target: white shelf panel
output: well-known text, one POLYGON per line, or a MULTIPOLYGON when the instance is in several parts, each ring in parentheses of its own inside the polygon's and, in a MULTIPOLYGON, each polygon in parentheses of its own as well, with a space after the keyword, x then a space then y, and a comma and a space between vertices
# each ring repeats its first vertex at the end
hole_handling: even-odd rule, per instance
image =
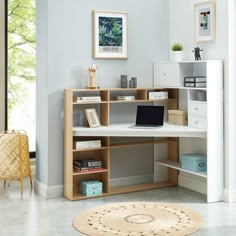
POLYGON ((152 129, 148 128, 131 128, 132 124, 113 124, 109 126, 102 126, 94 128, 82 127, 73 127, 73 135, 76 136, 114 136, 119 137, 117 136, 124 137, 196 137, 205 138, 206 136, 206 131, 204 130, 193 128, 186 126, 181 126, 164 123, 163 127, 155 128, 152 129))
POLYGON ((179 170, 185 172, 190 173, 194 175, 199 176, 206 178, 207 178, 207 172, 194 172, 186 170, 181 167, 181 163, 167 160, 163 160, 165 161, 156 161, 156 163, 157 163, 164 166, 179 170))

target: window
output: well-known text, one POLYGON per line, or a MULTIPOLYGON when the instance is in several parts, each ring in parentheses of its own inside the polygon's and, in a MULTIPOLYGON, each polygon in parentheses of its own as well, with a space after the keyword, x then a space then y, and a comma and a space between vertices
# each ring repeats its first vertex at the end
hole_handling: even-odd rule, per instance
POLYGON ((36 25, 35 0, 8 0, 7 13, 8 18, 7 27, 7 39, 8 43, 7 47, 8 51, 7 68, 8 66, 7 98, 8 96, 7 105, 7 128, 10 129, 24 130, 28 133, 30 150, 31 152, 35 151, 35 134, 36 130, 35 126, 36 108, 35 109, 36 101, 36 90, 35 86, 36 74, 36 25))

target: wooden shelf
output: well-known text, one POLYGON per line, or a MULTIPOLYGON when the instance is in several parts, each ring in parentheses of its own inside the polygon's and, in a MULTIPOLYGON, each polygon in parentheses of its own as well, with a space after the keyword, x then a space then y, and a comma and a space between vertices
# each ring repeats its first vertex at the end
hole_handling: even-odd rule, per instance
POLYGON ((72 200, 80 200, 94 198, 106 196, 119 194, 126 193, 141 191, 149 190, 158 188, 176 186, 176 185, 177 184, 166 181, 162 181, 164 182, 154 183, 147 183, 135 185, 129 186, 125 186, 115 187, 110 189, 109 193, 103 192, 103 194, 102 195, 90 196, 86 196, 79 194, 74 194, 73 199, 69 199, 72 200))
POLYGON ((109 102, 105 101, 86 101, 84 102, 74 102, 71 104, 76 105, 80 105, 95 104, 106 104, 109 102))
POLYGON ((97 150, 105 150, 109 148, 107 147, 95 147, 93 148, 76 149, 73 149, 73 152, 83 152, 97 150))
POLYGON ((202 177, 207 178, 207 172, 194 172, 186 170, 181 167, 181 163, 168 160, 163 160, 165 161, 156 161, 156 163, 160 164, 160 165, 175 169, 177 169, 177 170, 192 174, 197 176, 201 176, 202 177))
POLYGON ((109 194, 104 192, 102 192, 104 193, 99 195, 93 196, 87 196, 80 194, 75 194, 73 195, 73 199, 68 198, 70 199, 68 200, 83 200, 87 199, 101 197, 106 196, 109 194))
POLYGON ((108 170, 104 168, 103 170, 91 170, 87 171, 75 172, 74 170, 73 175, 73 176, 86 175, 100 173, 107 173, 108 171, 108 170))
POLYGON ((132 192, 147 190, 158 188, 165 187, 174 186, 177 184, 166 181, 162 181, 164 182, 152 183, 147 183, 134 185, 128 186, 124 186, 111 188, 111 191, 110 189, 109 194, 116 194, 132 192))

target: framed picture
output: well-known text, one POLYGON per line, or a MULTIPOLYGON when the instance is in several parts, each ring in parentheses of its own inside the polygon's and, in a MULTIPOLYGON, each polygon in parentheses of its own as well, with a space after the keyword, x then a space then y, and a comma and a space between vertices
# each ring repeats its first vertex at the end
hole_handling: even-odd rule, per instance
POLYGON ((203 42, 210 41, 214 40, 215 36, 215 5, 214 1, 203 1, 205 2, 196 3, 194 6, 194 12, 195 32, 195 41, 198 42, 203 42))
POLYGON ((96 109, 92 108, 90 109, 85 109, 85 113, 90 127, 97 127, 101 126, 100 121, 97 114, 96 109))
POLYGON ((127 33, 128 29, 128 12, 101 11, 94 10, 93 13, 93 54, 94 58, 99 59, 128 59, 128 47, 127 43, 128 39, 127 33))

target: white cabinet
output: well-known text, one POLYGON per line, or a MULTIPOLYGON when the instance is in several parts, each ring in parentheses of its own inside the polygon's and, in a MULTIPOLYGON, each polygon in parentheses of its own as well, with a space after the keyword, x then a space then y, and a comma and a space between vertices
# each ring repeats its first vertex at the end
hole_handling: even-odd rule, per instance
POLYGON ((180 85, 180 67, 179 63, 156 63, 158 64, 154 64, 154 86, 156 87, 160 86, 169 87, 179 87, 180 85))
MULTIPOLYGON (((179 185, 207 194, 207 202, 214 202, 223 200, 224 179, 223 170, 224 163, 223 154, 223 61, 219 60, 210 60, 208 61, 194 61, 171 63, 173 62, 158 63, 154 64, 154 87, 168 87, 177 86, 178 83, 176 78, 178 78, 179 84, 179 96, 182 103, 179 103, 179 109, 185 109, 188 113, 188 126, 194 128, 207 131, 206 138, 200 138, 194 137, 186 139, 182 138, 179 138, 179 161, 181 154, 189 153, 201 153, 207 155, 207 172, 202 173, 187 171, 181 168, 181 161, 175 162, 168 161, 168 157, 161 158, 157 152, 155 153, 154 158, 155 162, 154 167, 158 171, 162 173, 162 179, 165 175, 163 169, 166 168, 166 172, 175 169, 179 170, 179 185), (184 87, 184 77, 192 77, 199 77, 206 76, 206 87, 202 88, 203 87, 184 87), (171 74, 173 81, 171 85, 171 79, 169 79, 167 85, 163 79, 161 80, 160 75, 164 73, 168 75, 171 74), (174 75, 172 74, 176 72, 179 74, 174 75), (174 70, 173 67, 178 68, 174 70)), ((156 177, 155 181, 158 181, 158 177, 161 174, 155 174, 156 177)))

